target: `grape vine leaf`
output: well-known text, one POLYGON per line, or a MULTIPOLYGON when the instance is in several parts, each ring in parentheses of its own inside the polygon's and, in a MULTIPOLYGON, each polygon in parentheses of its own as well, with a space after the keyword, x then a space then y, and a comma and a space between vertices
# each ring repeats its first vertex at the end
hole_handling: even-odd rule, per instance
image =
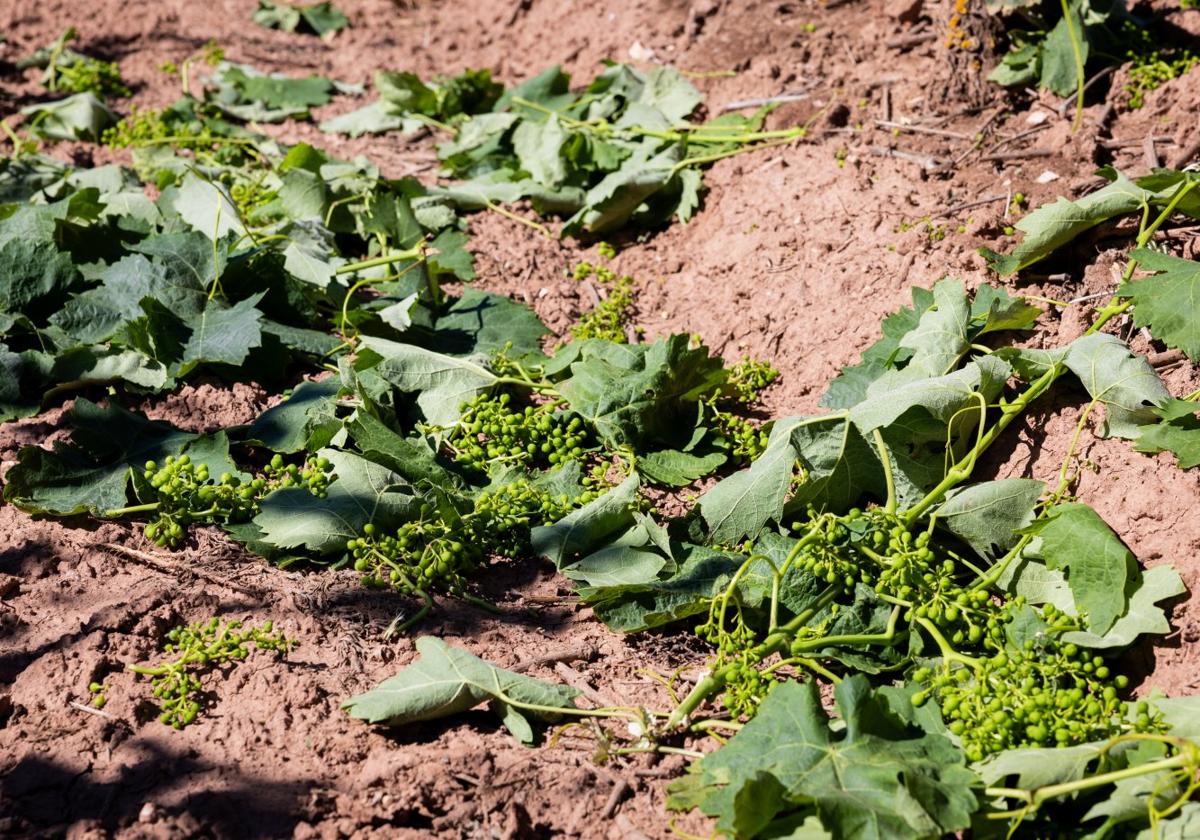
POLYGON ((306 29, 319 37, 324 37, 349 25, 349 19, 335 6, 330 2, 319 2, 307 5, 294 5, 274 0, 259 0, 259 7, 254 13, 253 18, 254 22, 267 28, 275 28, 290 32, 300 32, 306 29))
POLYGON ((1176 817, 1167 820, 1161 821, 1156 825, 1142 829, 1133 840, 1190 840, 1200 835, 1200 803, 1189 802, 1183 805, 1176 817))
POLYGON ((255 306, 265 293, 259 292, 231 306, 227 306, 217 301, 210 302, 191 324, 192 332, 183 348, 179 375, 184 375, 196 365, 202 363, 221 363, 237 366, 243 364, 251 349, 262 345, 262 314, 255 306))
POLYGON ((550 332, 534 311, 527 306, 504 296, 469 288, 436 320, 432 349, 451 355, 489 355, 504 349, 511 342, 507 354, 510 359, 519 360, 541 356, 541 340, 550 332))
POLYGON ((71 141, 82 140, 99 141, 104 130, 117 122, 117 115, 98 97, 89 90, 50 102, 39 102, 21 109, 20 113, 28 118, 22 127, 27 127, 35 135, 46 139, 71 141))
POLYGON ((439 461, 437 450, 428 438, 402 435, 393 430, 389 425, 364 409, 360 409, 346 425, 348 432, 363 455, 373 462, 386 466, 414 485, 439 487, 451 491, 460 489, 463 484, 461 477, 451 471, 439 461))
POLYGON ((1158 604, 1180 596, 1188 591, 1176 570, 1167 564, 1141 571, 1129 599, 1128 608, 1104 634, 1098 634, 1089 630, 1069 631, 1063 635, 1063 642, 1095 649, 1117 649, 1129 646, 1142 634, 1164 635, 1170 632, 1171 626, 1165 609, 1158 604))
POLYGON ((260 444, 275 452, 292 453, 302 451, 315 451, 327 445, 341 424, 336 415, 336 398, 340 384, 335 377, 317 381, 307 381, 300 384, 287 399, 264 412, 255 419, 247 431, 247 441, 260 444))
POLYGON ((1025 235, 1022 241, 1010 254, 1001 254, 986 248, 979 249, 992 270, 1003 276, 1008 276, 1048 256, 1083 232, 1112 218, 1136 211, 1151 199, 1154 194, 1118 173, 1110 172, 1112 183, 1075 201, 1060 196, 1055 202, 1042 205, 1019 220, 1014 227, 1025 235))
POLYGON ((805 480, 796 487, 784 511, 798 510, 810 504, 821 510, 845 511, 867 492, 882 497, 887 494, 880 456, 849 419, 830 423, 800 424, 793 429, 791 437, 805 480))
POLYGON ((1127 282, 1117 290, 1117 295, 1131 298, 1134 304, 1133 319, 1136 326, 1149 328, 1153 336, 1170 347, 1182 350, 1193 362, 1200 361, 1200 319, 1196 318, 1200 310, 1200 263, 1145 249, 1138 249, 1130 253, 1130 258, 1138 261, 1140 267, 1153 273, 1151 277, 1127 282))
POLYGON ((190 171, 178 186, 164 193, 160 202, 176 214, 194 230, 207 236, 210 240, 217 241, 228 235, 244 236, 246 231, 236 204, 223 188, 190 171))
POLYGON ((717 543, 727 544, 758 533, 768 522, 781 518, 797 455, 791 432, 805 418, 785 418, 774 423, 766 449, 750 466, 723 479, 701 496, 697 505, 712 540, 717 543))
POLYGON ((688 776, 670 786, 669 808, 687 807, 699 801, 700 810, 717 818, 717 829, 733 834, 739 826, 764 827, 785 808, 814 806, 824 828, 839 837, 872 838, 919 838, 957 831, 967 827, 978 804, 976 793, 977 777, 965 765, 961 752, 942 734, 928 734, 900 716, 870 686, 864 675, 853 675, 837 686, 834 696, 845 728, 836 732, 822 707, 816 682, 779 684, 767 697, 753 719, 724 746, 691 765, 688 776), (772 796, 742 795, 748 784, 762 790, 764 774, 774 777, 782 791, 772 796), (770 807, 753 815, 740 813, 748 805, 770 807))
POLYGON ((502 669, 460 648, 453 647, 436 638, 425 636, 415 641, 419 658, 368 692, 349 698, 342 706, 353 717, 371 723, 394 726, 441 718, 467 711, 487 701, 511 733, 524 743, 533 743, 534 735, 530 720, 555 721, 560 715, 547 709, 572 709, 579 692, 574 688, 550 683, 502 669))
POLYGON ((971 546, 981 557, 994 558, 1012 548, 1020 539, 1019 532, 1034 521, 1036 504, 1045 490, 1045 482, 1032 479, 1010 478, 977 483, 947 494, 946 500, 936 511, 937 522, 971 546))
POLYGON ((402 391, 416 393, 416 402, 429 423, 447 427, 459 419, 461 406, 498 382, 498 377, 475 359, 449 356, 412 345, 367 336, 363 338, 362 347, 366 352, 361 352, 355 366, 356 371, 369 370, 402 391))
POLYGON ((551 525, 534 527, 531 532, 531 545, 534 552, 554 562, 560 568, 568 561, 581 554, 590 553, 607 538, 626 529, 634 521, 632 512, 640 482, 637 474, 633 473, 619 485, 551 525))
POLYGON ((726 456, 720 452, 713 452, 702 456, 676 450, 660 450, 639 455, 637 462, 637 469, 643 476, 658 484, 675 487, 687 486, 698 479, 711 473, 725 462, 726 456))
POLYGON ((1011 372, 1008 363, 993 356, 985 356, 948 374, 915 379, 895 379, 885 375, 871 384, 867 398, 849 410, 849 417, 864 434, 889 426, 912 408, 919 407, 943 423, 949 423, 956 414, 980 399, 988 400, 999 392, 1011 372))
POLYGON ((1069 347, 1063 362, 1079 379, 1092 398, 1104 404, 1108 410, 1102 434, 1128 439, 1138 438, 1140 425, 1153 423, 1156 418, 1154 408, 1164 406, 1171 398, 1169 391, 1146 359, 1131 352, 1128 346, 1117 337, 1096 332, 1076 340, 1069 347))
POLYGON ((880 379, 890 380, 886 388, 890 389, 901 382, 943 376, 953 369, 970 344, 968 332, 971 312, 963 284, 959 280, 945 279, 936 284, 933 290, 933 305, 922 314, 916 327, 900 338, 899 347, 910 351, 910 359, 898 373, 886 374, 880 379))
POLYGON ((597 340, 582 341, 570 369, 570 377, 559 385, 559 390, 570 406, 595 428, 602 440, 613 447, 629 446, 656 449, 651 442, 672 443, 686 442, 694 425, 695 407, 698 400, 722 384, 727 374, 720 359, 710 356, 706 347, 690 348, 688 335, 677 334, 650 344, 623 345, 597 340))
POLYGON ((588 599, 598 618, 614 631, 626 633, 642 632, 708 611, 709 600, 731 580, 745 559, 742 555, 718 551, 706 547, 684 544, 673 559, 679 567, 676 573, 663 580, 655 580, 640 584, 628 584, 603 588, 593 587, 586 590, 588 599))
POLYGON ((336 480, 331 483, 324 498, 315 497, 304 488, 284 488, 275 490, 263 499, 260 511, 253 521, 265 543, 283 549, 302 547, 316 554, 336 554, 344 551, 347 541, 360 535, 365 524, 374 521, 382 530, 396 525, 413 514, 420 504, 411 487, 400 475, 353 453, 325 448, 317 454, 330 460, 336 480))
POLYGON ((1196 417, 1200 409, 1200 403, 1174 399, 1156 411, 1161 419, 1157 423, 1139 426, 1139 432, 1136 437, 1134 447, 1139 452, 1154 453, 1170 451, 1177 457, 1179 469, 1187 470, 1200 465, 1200 417, 1196 417))
POLYGON ((1046 511, 1046 515, 1033 524, 1027 531, 1040 537, 1040 542, 1026 550, 1031 556, 1044 560, 1049 570, 1064 570, 1077 608, 1086 616, 1086 626, 1091 633, 1102 636, 1110 630, 1118 618, 1126 612, 1128 601, 1126 586, 1136 565, 1133 555, 1093 508, 1081 503, 1057 504, 1046 511))
POLYGON ((1075 781, 1085 776, 1090 765, 1104 754, 1104 746, 1101 742, 1051 748, 1026 748, 1007 750, 996 754, 972 766, 986 785, 992 786, 1003 781, 1022 789, 1031 790, 1057 783, 1075 781))
POLYGON ((27 512, 67 516, 86 512, 96 516, 126 506, 129 479, 132 470, 141 470, 147 460, 161 461, 168 455, 179 454, 187 444, 198 439, 198 435, 180 430, 166 423, 151 420, 116 405, 101 406, 82 398, 76 400, 71 415, 73 427, 70 443, 57 442, 52 451, 33 446, 22 447, 18 455, 18 463, 7 473, 4 499, 27 512))
POLYGON ((667 563, 666 559, 656 553, 622 545, 610 545, 562 569, 563 575, 583 585, 579 589, 580 596, 587 601, 590 590, 643 585, 655 581, 667 563))

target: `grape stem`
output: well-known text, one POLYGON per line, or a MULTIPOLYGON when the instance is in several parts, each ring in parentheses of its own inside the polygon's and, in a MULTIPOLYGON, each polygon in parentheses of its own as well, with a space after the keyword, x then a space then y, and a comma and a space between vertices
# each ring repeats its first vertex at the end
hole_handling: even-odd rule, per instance
POLYGON ((1075 781, 1056 784, 1030 790, 1015 788, 990 787, 985 790, 986 795, 1000 798, 1017 799, 1026 803, 1025 808, 988 814, 988 819, 1004 819, 1027 816, 1047 800, 1069 795, 1085 790, 1117 783, 1123 780, 1165 771, 1194 768, 1200 761, 1200 748, 1186 741, 1178 741, 1177 745, 1182 752, 1174 756, 1143 764, 1080 779, 1075 781))
MULTIPOLYGON (((977 460, 1017 416, 1021 415, 1029 405, 1048 390, 1068 369, 1064 361, 1057 361, 1011 402, 1001 399, 999 405, 1001 416, 993 426, 980 436, 974 448, 950 469, 942 481, 935 487, 916 505, 904 514, 906 524, 910 527, 931 507, 941 501, 948 491, 970 477, 977 460)), ((1143 217, 1143 228, 1136 239, 1136 248, 1144 247, 1157 230, 1169 217, 1179 203, 1200 181, 1187 181, 1177 189, 1168 203, 1153 222, 1148 225, 1143 217)), ((1085 332, 1085 336, 1097 333, 1110 321, 1133 306, 1132 299, 1122 300, 1120 286, 1116 293, 1096 314, 1095 320, 1085 332)), ((1130 280, 1138 264, 1136 259, 1131 258, 1124 273, 1122 286, 1130 280)))
MULTIPOLYGON (((841 590, 841 586, 833 585, 825 589, 813 604, 789 621, 772 632, 748 653, 751 658, 760 661, 782 650, 794 634, 819 612, 835 600, 841 590)), ((678 727, 711 695, 723 687, 739 663, 732 663, 713 672, 699 682, 670 715, 665 726, 668 730, 678 727)))
POLYGON ((125 507, 106 511, 102 514, 102 518, 119 518, 123 516, 136 513, 149 512, 158 510, 161 504, 157 502, 143 504, 125 507))

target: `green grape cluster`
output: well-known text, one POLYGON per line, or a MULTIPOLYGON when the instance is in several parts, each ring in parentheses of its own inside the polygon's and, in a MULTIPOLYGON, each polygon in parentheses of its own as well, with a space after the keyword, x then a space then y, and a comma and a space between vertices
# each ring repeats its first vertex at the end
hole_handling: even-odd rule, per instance
POLYGON ((977 761, 995 752, 1022 747, 1060 747, 1111 738, 1124 732, 1151 732, 1161 728, 1161 719, 1146 702, 1138 702, 1131 718, 1129 702, 1120 699, 1119 692, 1128 686, 1127 676, 1112 674, 1104 659, 1072 644, 1064 644, 1050 636, 1036 642, 1027 641, 1020 649, 988 639, 990 654, 965 663, 951 661, 938 668, 918 668, 913 677, 925 686, 912 698, 917 706, 935 697, 951 732, 960 737, 968 760, 977 761))
POLYGON ((477 545, 464 541, 453 525, 435 515, 431 504, 422 511, 422 518, 405 523, 392 534, 380 534, 373 522, 363 526, 363 536, 349 540, 345 547, 352 557, 355 570, 363 574, 363 584, 372 588, 390 587, 402 594, 416 594, 435 587, 456 594, 465 588, 466 581, 463 572, 480 564, 484 554, 477 545))
POLYGON ((583 262, 576 266, 573 276, 577 280, 582 281, 593 277, 607 289, 607 294, 597 305, 582 315, 570 329, 571 336, 576 340, 599 339, 622 344, 627 343, 626 327, 631 320, 634 303, 633 280, 631 276, 618 276, 609 267, 583 262))
POLYGON ((181 121, 168 110, 138 107, 135 103, 130 114, 102 134, 102 144, 114 148, 125 148, 169 143, 175 148, 183 150, 208 149, 217 143, 218 137, 200 122, 181 121))
POLYGON ((258 512, 260 500, 269 492, 280 487, 303 487, 316 496, 325 496, 329 484, 331 464, 326 458, 310 458, 303 467, 285 464, 281 455, 274 455, 263 475, 244 483, 238 476, 225 472, 214 480, 206 464, 195 464, 187 453, 177 457, 168 455, 162 465, 150 460, 144 464, 143 477, 155 494, 154 509, 157 515, 145 527, 145 536, 159 546, 175 548, 182 543, 188 526, 198 521, 246 522, 258 512))
POLYGON ((750 653, 756 642, 754 630, 743 620, 740 610, 731 628, 726 628, 711 614, 709 621, 696 628, 697 635, 715 645, 717 650, 716 668, 729 668, 723 700, 726 708, 736 717, 752 717, 770 690, 779 680, 773 673, 763 670, 750 653))
POLYGON ((418 594, 434 588, 459 596, 465 592, 468 572, 482 565, 491 554, 515 555, 527 547, 530 527, 557 521, 580 502, 563 495, 555 497, 523 478, 478 495, 471 511, 463 514, 440 512, 431 504, 423 505, 417 518, 399 526, 394 533, 380 534, 375 524, 364 525, 363 536, 349 540, 346 549, 352 557, 355 570, 363 574, 363 584, 371 587, 390 587, 404 594, 418 594))
POLYGON ((263 208, 269 205, 278 198, 278 191, 264 183, 261 178, 252 180, 243 178, 236 178, 228 185, 230 195, 237 207, 242 218, 247 219, 252 217, 263 208))
POLYGON ((102 98, 109 97, 126 97, 131 95, 131 91, 124 83, 117 63, 103 61, 85 56, 75 55, 72 60, 61 60, 51 67, 52 74, 48 86, 51 90, 75 93, 91 92, 102 98))
POLYGON ((193 722, 201 709, 199 695, 202 689, 202 676, 207 672, 225 664, 244 660, 252 647, 258 650, 273 651, 282 656, 299 644, 296 640, 287 638, 283 633, 273 633, 273 624, 269 620, 256 627, 252 626, 244 629, 241 621, 222 622, 215 616, 208 621, 175 627, 168 632, 164 653, 174 657, 152 666, 128 666, 131 672, 150 677, 154 695, 161 703, 160 721, 178 730, 193 722))
POLYGON ((331 480, 332 463, 324 456, 309 456, 302 465, 286 463, 280 454, 275 454, 263 470, 266 481, 265 489, 269 491, 282 488, 298 487, 308 490, 314 497, 326 498, 331 480))
POLYGON ((726 452, 734 463, 741 464, 752 462, 766 450, 769 439, 769 434, 746 419, 712 406, 709 413, 711 423, 717 432, 715 445, 726 452))
POLYGON ((729 369, 727 384, 737 401, 748 404, 757 400, 764 389, 779 378, 779 371, 768 362, 756 360, 746 356, 738 363, 729 369))
POLYGON ((447 439, 456 463, 479 472, 487 472, 516 465, 555 465, 582 458, 588 445, 586 432, 582 419, 559 410, 561 404, 549 403, 537 406, 514 407, 510 393, 481 394, 461 407, 462 417, 447 439))

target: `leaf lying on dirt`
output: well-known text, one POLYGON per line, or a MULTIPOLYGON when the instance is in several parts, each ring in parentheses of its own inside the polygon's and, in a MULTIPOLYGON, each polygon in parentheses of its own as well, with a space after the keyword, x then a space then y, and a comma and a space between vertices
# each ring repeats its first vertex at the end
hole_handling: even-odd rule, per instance
POLYGON ((83 92, 55 101, 26 106, 19 112, 27 118, 25 126, 36 135, 50 140, 85 140, 98 141, 105 129, 117 122, 116 114, 93 93, 83 92))
POLYGON ((821 705, 816 683, 784 683, 772 690, 754 718, 725 745, 692 765, 688 776, 672 785, 668 805, 675 808, 695 806, 718 819, 718 827, 732 835, 746 838, 778 836, 769 828, 774 820, 797 808, 814 808, 824 828, 837 837, 888 838, 919 838, 960 830, 968 826, 976 806, 976 775, 966 768, 962 753, 943 735, 924 732, 909 720, 897 720, 861 674, 846 678, 834 691, 844 729, 836 732, 821 705))
POLYGON ((1099 333, 1081 337, 1070 345, 1063 362, 1079 379, 1092 398, 1107 407, 1103 435, 1132 439, 1139 435, 1139 426, 1155 421, 1154 409, 1164 405, 1171 399, 1170 394, 1153 368, 1145 358, 1132 353, 1127 345, 1115 336, 1099 333))
POLYGON ((1050 570, 1064 570, 1077 607, 1086 617, 1088 631, 1103 637, 1127 608, 1126 583, 1135 564, 1133 555, 1097 513, 1089 506, 1079 503, 1056 504, 1047 511, 1045 517, 1034 523, 1028 530, 1040 537, 1040 545, 1028 553, 1044 560, 1050 570))
POLYGON ((320 2, 307 5, 295 5, 275 0, 259 0, 259 7, 253 15, 254 22, 264 27, 278 29, 289 32, 307 31, 322 38, 349 25, 349 19, 330 2, 320 2))
POLYGON ((1145 249, 1131 251, 1130 258, 1138 261, 1140 268, 1152 272, 1154 276, 1126 283, 1117 290, 1117 295, 1131 298, 1134 304, 1133 319, 1136 326, 1149 328, 1153 336, 1170 347, 1180 349, 1193 361, 1200 361, 1200 298, 1200 263, 1145 249))
MULTIPOLYGON (((1008 276, 1047 257, 1086 231, 1113 218, 1141 210, 1144 206, 1163 207, 1173 198, 1176 192, 1192 175, 1171 170, 1158 170, 1152 175, 1132 180, 1111 168, 1103 168, 1098 174, 1110 181, 1108 185, 1075 201, 1060 196, 1052 203, 1040 206, 1017 222, 1015 228, 1025 234, 1021 243, 1009 254, 1000 254, 987 248, 979 249, 991 268, 1002 276, 1008 276)), ((1200 216, 1200 205, 1192 196, 1177 205, 1176 209, 1193 217, 1200 216)))
POLYGON ((391 527, 409 517, 420 505, 407 481, 394 472, 353 453, 327 449, 318 453, 330 461, 338 480, 330 484, 326 497, 316 497, 304 488, 285 488, 274 491, 263 499, 260 512, 253 520, 265 543, 283 549, 302 547, 316 554, 339 554, 345 551, 347 542, 360 534, 364 525, 373 521, 382 528, 391 527))
POLYGON ((1170 451, 1178 458, 1178 468, 1186 470, 1200 465, 1200 419, 1197 415, 1200 410, 1200 403, 1174 399, 1155 411, 1161 418, 1157 423, 1141 425, 1135 439, 1134 447, 1137 451, 1151 453, 1170 451))
MULTIPOLYGON (((17 464, 8 472, 4 494, 5 500, 30 513, 48 513, 63 516, 87 512, 97 516, 126 505, 130 473, 141 469, 147 460, 162 461, 166 456, 179 454, 200 436, 126 410, 117 405, 102 407, 83 398, 76 400, 72 413, 73 430, 69 444, 57 443, 52 451, 29 445, 21 449, 17 464)), ((225 469, 225 464, 214 464, 217 475, 225 469)))
POLYGON ((512 734, 524 743, 533 743, 534 734, 530 720, 553 721, 559 716, 552 709, 572 709, 579 692, 571 687, 553 684, 501 669, 459 648, 455 648, 436 638, 427 636, 417 639, 416 646, 420 658, 368 692, 348 699, 342 706, 354 717, 373 723, 394 726, 441 718, 467 711, 484 702, 498 715, 512 734))
POLYGON ((983 557, 995 557, 1006 552, 1018 542, 1020 532, 1033 522, 1037 503, 1045 490, 1045 482, 1031 479, 1011 478, 973 484, 947 495, 947 500, 938 508, 936 514, 938 523, 966 542, 983 557))

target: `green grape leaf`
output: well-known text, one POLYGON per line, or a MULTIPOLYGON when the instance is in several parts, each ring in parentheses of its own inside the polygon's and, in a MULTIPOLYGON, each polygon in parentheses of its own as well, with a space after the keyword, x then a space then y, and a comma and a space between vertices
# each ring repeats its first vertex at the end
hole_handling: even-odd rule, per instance
POLYGON ((71 412, 72 432, 70 443, 56 443, 53 451, 34 446, 23 447, 18 454, 18 463, 7 473, 4 499, 29 513, 45 513, 62 516, 84 513, 101 516, 107 511, 126 507, 130 472, 143 469, 145 461, 153 460, 161 463, 166 456, 178 454, 199 436, 113 405, 102 407, 80 397, 71 412))
POLYGON ((1086 626, 1091 633, 1103 636, 1126 611, 1128 604, 1126 585, 1136 564, 1132 554, 1100 516, 1090 507, 1081 503, 1066 503, 1053 506, 1027 530, 1041 538, 1038 547, 1026 549, 1027 553, 1044 561, 1050 570, 1064 570, 1077 608, 1086 616, 1086 626))
POLYGON ((265 293, 258 293, 231 306, 227 306, 217 301, 210 302, 205 308, 190 324, 192 332, 182 350, 180 376, 198 364, 205 363, 221 363, 238 366, 244 363, 251 349, 262 345, 262 314, 255 306, 265 293))
POLYGON ((1024 298, 1010 296, 1007 290, 1002 287, 995 287, 985 283, 979 287, 974 296, 971 308, 972 338, 976 339, 981 335, 1003 331, 1025 331, 1033 329, 1042 312, 1039 307, 1029 304, 1024 298))
POLYGON ((1089 767, 1103 755, 1103 744, 1096 743, 1050 748, 1026 748, 1002 751, 972 766, 986 785, 992 786, 1001 783, 1029 790, 1060 783, 1076 781, 1087 775, 1089 767))
MULTIPOLYGON (((626 633, 641 632, 706 612, 711 598, 728 584, 745 559, 742 555, 716 551, 702 546, 682 545, 676 560, 678 571, 667 579, 639 584, 587 589, 587 599, 593 606, 596 616, 614 631, 626 633)), ((769 582, 764 586, 769 592, 769 582)))
POLYGON ((1040 86, 1064 97, 1076 91, 1080 81, 1077 67, 1076 48, 1081 56, 1078 60, 1085 66, 1090 50, 1089 38, 1078 35, 1085 32, 1084 23, 1080 15, 1080 3, 1068 3, 1067 12, 1070 16, 1070 25, 1067 16, 1061 18, 1045 37, 1042 46, 1040 86))
POLYGON ((64 301, 80 280, 79 273, 72 261, 70 254, 59 251, 52 242, 15 238, 0 244, 0 312, 22 313, 37 318, 44 310, 48 315, 64 301))
POLYGON ((230 234, 243 237, 247 232, 235 203, 223 188, 196 174, 189 172, 178 187, 164 195, 163 203, 193 229, 214 241, 220 240, 230 234))
POLYGON ((1019 541, 1021 531, 1034 521, 1036 504, 1045 491, 1045 483, 1034 479, 1010 478, 977 483, 947 494, 947 499, 936 511, 937 522, 971 546, 981 557, 992 558, 1005 553, 1019 541))
POLYGON ((886 484, 878 452, 849 420, 809 424, 797 424, 791 435, 799 463, 804 472, 804 481, 796 487, 786 510, 799 510, 810 504, 819 509, 837 511, 848 509, 865 494, 886 495, 886 484))
POLYGON ((901 347, 901 342, 908 333, 917 328, 924 314, 934 303, 933 293, 928 290, 914 287, 912 291, 913 306, 903 308, 887 316, 882 323, 882 337, 862 353, 860 362, 856 365, 845 367, 831 383, 819 402, 821 406, 833 409, 844 409, 850 407, 865 399, 869 385, 898 362, 908 360, 910 351, 901 347))
MULTIPOLYGON (((468 282, 476 278, 474 255, 465 248, 470 239, 467 234, 456 230, 442 230, 430 244, 431 253, 428 258, 428 264, 435 272, 452 274, 456 279, 468 282)), ((467 293, 478 291, 474 289, 466 289, 461 297, 466 297, 467 293)), ((448 221, 452 224, 454 216, 452 212, 448 221)), ((425 223, 425 219, 417 218, 421 223, 425 223)))
POLYGON ((559 390, 570 406, 594 427, 603 441, 612 447, 631 446, 637 449, 658 449, 650 443, 682 444, 688 439, 695 424, 696 403, 725 381, 726 373, 721 359, 710 356, 706 347, 690 348, 688 336, 677 334, 650 344, 620 345, 598 340, 582 341, 570 369, 570 377, 559 385, 559 390))
POLYGON ((498 377, 476 360, 449 356, 414 346, 368 336, 362 339, 362 346, 367 352, 361 352, 355 370, 369 370, 402 391, 417 394, 416 401, 426 420, 434 425, 449 426, 459 419, 461 406, 483 391, 497 385, 498 377))
POLYGON ((36 103, 21 109, 20 113, 27 118, 23 126, 37 136, 52 140, 64 140, 68 141, 83 140, 98 142, 105 129, 117 123, 117 115, 99 98, 93 92, 82 92, 56 101, 36 103))
POLYGON ((871 385, 867 398, 849 410, 850 419, 865 434, 891 425, 912 408, 920 407, 945 425, 965 408, 991 398, 998 394, 1012 370, 1007 363, 993 356, 986 356, 967 364, 952 373, 924 378, 904 380, 885 375, 871 385))
POLYGON ((605 539, 628 528, 634 520, 632 510, 637 498, 639 479, 635 472, 617 486, 551 525, 535 527, 531 532, 531 546, 534 553, 545 557, 561 568, 565 563, 581 554, 589 553, 599 547, 605 539))
POLYGON ((1134 840, 1190 840, 1200 835, 1200 803, 1188 802, 1171 818, 1159 821, 1157 825, 1143 829, 1135 836, 1134 840))
POLYGON ((451 355, 470 355, 487 356, 502 350, 511 342, 512 346, 508 351, 509 357, 515 359, 541 355, 541 341, 550 331, 531 308, 523 304, 501 295, 468 288, 436 321, 432 349, 451 355))
POLYGON ((1195 316, 1200 310, 1200 263, 1145 249, 1138 249, 1129 254, 1130 259, 1137 260, 1141 269, 1152 272, 1154 276, 1126 283, 1117 290, 1117 295, 1131 298, 1134 304, 1133 319, 1136 326, 1149 328, 1152 335, 1170 347, 1182 350, 1193 362, 1200 361, 1200 320, 1195 316))
POLYGON ((937 283, 933 290, 933 303, 921 316, 915 328, 899 338, 899 349, 911 351, 908 360, 900 372, 884 375, 881 379, 889 381, 888 389, 901 382, 943 376, 953 370, 971 342, 968 332, 971 317, 971 310, 962 281, 946 279, 937 283))
POLYGON ((1160 422, 1140 426, 1133 446, 1138 452, 1154 453, 1170 451, 1177 457, 1179 469, 1186 470, 1200 465, 1200 419, 1197 415, 1200 410, 1200 404, 1184 400, 1173 400, 1155 412, 1161 417, 1160 422))
POLYGON ((386 423, 362 409, 346 425, 349 434, 365 457, 392 470, 414 485, 431 486, 454 490, 462 486, 463 480, 440 462, 437 451, 426 437, 406 437, 391 429, 386 423))
POLYGON ((658 484, 675 487, 687 486, 700 478, 710 474, 725 462, 726 456, 720 452, 715 452, 702 456, 676 450, 661 450, 646 453, 638 457, 637 469, 643 476, 658 484))
POLYGON ((313 33, 322 38, 330 34, 348 26, 350 22, 348 18, 330 2, 319 2, 309 5, 300 7, 299 12, 303 21, 313 33))
POLYGON ((536 183, 555 188, 567 180, 568 173, 563 153, 563 147, 571 136, 556 116, 552 115, 544 122, 522 121, 513 132, 512 145, 521 167, 536 183))
POLYGON ((455 648, 436 638, 425 636, 417 640, 418 659, 368 692, 349 698, 342 706, 352 717, 372 723, 397 726, 460 714, 488 701, 499 704, 497 710, 509 731, 528 744, 533 738, 528 719, 552 722, 560 715, 547 709, 572 709, 579 692, 574 688, 550 683, 502 669, 459 648, 455 648))
POLYGON ((980 252, 987 260, 990 268, 1002 276, 1008 276, 1050 255, 1085 231, 1112 218, 1137 211, 1152 198, 1153 194, 1122 175, 1115 175, 1115 180, 1101 189, 1075 201, 1060 196, 1053 203, 1040 206, 1019 220, 1014 227, 1025 235, 1022 241, 1010 254, 1005 255, 983 248, 980 252))
POLYGON ((1187 592, 1187 588, 1177 572, 1170 566, 1157 566, 1151 569, 1140 572, 1130 596, 1128 608, 1105 633, 1099 634, 1085 630, 1068 632, 1063 635, 1063 642, 1095 649, 1122 649, 1134 643, 1143 634, 1163 635, 1169 633, 1171 628, 1166 609, 1160 603, 1177 597, 1187 592))
POLYGON ((339 554, 345 551, 346 542, 360 535, 365 524, 372 522, 382 529, 393 527, 413 515, 420 506, 420 499, 414 496, 411 486, 397 473, 355 454, 331 449, 323 449, 318 454, 330 460, 336 480, 330 484, 325 498, 315 497, 304 488, 284 488, 275 490, 263 499, 260 512, 253 521, 265 543, 281 549, 303 548, 315 554, 339 554))
POLYGON ((1075 340, 1069 347, 1063 362, 1079 379, 1092 398, 1106 405, 1107 412, 1103 435, 1131 439, 1138 437, 1140 425, 1155 422, 1154 408, 1164 406, 1171 398, 1169 392, 1147 360, 1132 353, 1124 342, 1114 336, 1098 333, 1075 340))
POLYGON ((292 453, 303 451, 315 451, 327 445, 341 424, 336 415, 336 398, 340 384, 335 377, 317 381, 302 382, 287 399, 266 411, 256 418, 247 431, 247 440, 262 445, 275 452, 292 453))
POLYGON ((404 135, 414 135, 427 128, 426 123, 406 116, 393 105, 385 100, 380 99, 359 108, 323 121, 318 125, 321 132, 332 134, 345 134, 352 138, 368 135, 380 134, 396 131, 404 135))
POLYGON ((750 466, 721 480, 699 498, 698 508, 713 542, 726 545, 748 536, 753 537, 770 521, 777 521, 782 517, 787 494, 795 467, 797 451, 790 432, 802 422, 820 422, 820 418, 787 418, 778 420, 773 425, 766 449, 750 466))
POLYGON ((562 569, 563 575, 580 584, 579 595, 587 601, 589 591, 642 585, 654 582, 667 563, 666 559, 653 552, 622 545, 610 545, 562 569))
POLYGON ((978 804, 974 788, 978 779, 965 765, 961 752, 942 734, 928 734, 895 714, 862 675, 850 676, 837 686, 835 696, 845 727, 836 731, 822 706, 815 682, 778 684, 752 719, 724 746, 693 764, 686 778, 670 786, 669 808, 693 803, 702 787, 700 810, 717 818, 717 829, 732 833, 738 825, 764 825, 777 814, 741 814, 738 807, 771 805, 781 810, 785 805, 814 806, 824 828, 839 837, 872 838, 917 838, 951 833, 967 827, 978 804), (767 797, 761 795, 763 774, 774 776, 783 792, 767 797), (757 786, 761 794, 747 797, 741 794, 747 783, 757 786), (681 792, 689 796, 682 802, 677 798, 681 792))

